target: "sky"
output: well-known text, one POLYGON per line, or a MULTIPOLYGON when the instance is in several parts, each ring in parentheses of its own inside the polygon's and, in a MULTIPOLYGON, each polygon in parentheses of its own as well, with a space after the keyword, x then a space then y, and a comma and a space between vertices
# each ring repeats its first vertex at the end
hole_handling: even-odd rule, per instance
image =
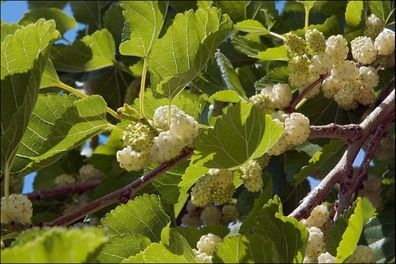
MULTIPOLYGON (((23 16, 23 15, 28 9, 27 1, 5 1, 1 3, 1 20, 10 23, 17 23, 23 16)), ((24 177, 25 179, 23 189, 23 193, 31 192, 33 190, 33 186, 32 186, 36 173, 32 173, 24 177)), ((72 42, 74 40, 76 33, 79 29, 83 28, 83 25, 79 23, 77 28, 66 32, 64 37, 72 42)), ((358 166, 363 160, 364 152, 360 151, 356 160, 355 161, 354 166, 358 166)), ((286 1, 276 1, 276 7, 280 12, 284 6, 286 1)), ((320 181, 313 178, 309 177, 309 181, 312 187, 316 186, 320 181)), ((64 11, 68 14, 72 16, 72 11, 69 4, 65 7, 64 11)))

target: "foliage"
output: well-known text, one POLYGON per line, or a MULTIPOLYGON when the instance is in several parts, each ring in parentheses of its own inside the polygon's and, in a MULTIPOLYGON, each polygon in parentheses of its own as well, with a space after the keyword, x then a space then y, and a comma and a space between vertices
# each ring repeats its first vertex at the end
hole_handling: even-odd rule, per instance
POLYGON ((394 108, 385 117, 386 107, 373 111, 394 89, 394 47, 390 41, 394 35, 394 3, 390 1, 286 1, 280 10, 278 1, 29 1, 29 9, 17 23, 1 22, 1 256, 2 262, 51 263, 296 263, 317 262, 319 253, 311 258, 313 233, 318 234, 320 253, 329 252, 337 263, 346 263, 359 244, 369 246, 379 263, 394 262, 394 119, 394 108), (25 175, 36 172, 31 194, 26 194, 32 203, 9 208, 9 194, 21 193, 25 175), (314 207, 321 204, 327 221, 312 232, 308 217, 314 207), (356 54, 377 53, 379 45, 391 54, 376 55, 370 64, 362 65, 356 54), (18 223, 18 214, 32 214, 30 225, 18 223), (352 163, 360 149, 367 155, 363 164, 352 163), (362 130, 350 130, 348 125, 363 122, 371 123, 362 130), (72 40, 64 38, 78 25, 83 27, 72 40), (341 84, 326 90, 324 85, 333 77, 341 84), (363 76, 361 68, 371 66, 373 76, 363 76), (159 153, 171 157, 158 165, 159 153), (336 61, 340 51, 346 51, 345 57, 336 61), (309 38, 309 34, 316 34, 315 44, 309 38), (358 36, 360 45, 350 45, 358 36), (355 182, 362 171, 363 181, 355 182), (196 200, 207 202, 197 207, 196 200), (375 119, 364 120, 371 113, 375 119), (385 29, 381 39, 375 37, 385 29), (71 14, 63 8, 71 6, 71 14))

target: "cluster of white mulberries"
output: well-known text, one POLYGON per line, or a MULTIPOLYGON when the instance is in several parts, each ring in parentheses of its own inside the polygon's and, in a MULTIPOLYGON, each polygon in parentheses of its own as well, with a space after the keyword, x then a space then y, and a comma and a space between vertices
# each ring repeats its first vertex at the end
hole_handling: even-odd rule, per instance
POLYGON ((186 209, 187 213, 183 215, 182 219, 181 220, 183 225, 187 226, 198 227, 202 225, 202 223, 200 217, 202 210, 201 208, 196 206, 189 200, 187 203, 186 209))
POLYGON ((305 263, 309 263, 316 262, 317 259, 320 254, 324 249, 325 248, 324 235, 320 229, 316 227, 309 227, 308 229, 309 235, 305 251, 305 254, 303 262, 305 263))
POLYGON ((132 122, 123 132, 123 140, 125 148, 117 152, 117 159, 121 167, 129 171, 135 170, 139 170, 147 166, 151 161, 156 162, 163 162, 171 159, 178 155, 185 146, 192 144, 193 140, 198 134, 198 123, 191 117, 175 106, 173 105, 169 114, 168 106, 162 106, 156 109, 153 118, 154 127, 158 130, 159 134, 155 136, 155 131, 147 125, 137 122, 132 122), (170 125, 168 121, 170 119, 170 125))
POLYGON ((194 252, 196 256, 196 261, 199 263, 212 263, 213 255, 216 250, 217 246, 222 242, 221 238, 211 233, 210 233, 206 235, 203 235, 197 243, 196 246, 197 249, 193 249, 194 252))
POLYGON ((281 154, 287 150, 297 145, 304 143, 308 138, 310 134, 310 122, 308 118, 302 114, 296 112, 289 115, 281 111, 272 113, 273 120, 284 128, 284 132, 278 142, 268 150, 267 154, 276 156, 281 154))
POLYGON ((103 175, 103 173, 99 170, 95 168, 92 164, 84 164, 79 170, 79 176, 80 180, 84 182, 87 181, 91 180, 100 179, 103 175))
POLYGON ((353 254, 344 262, 347 263, 376 263, 377 257, 375 253, 372 249, 372 248, 368 246, 358 245, 355 250, 353 254))
POLYGON ((221 224, 222 220, 222 215, 220 210, 215 206, 211 204, 210 205, 206 205, 202 211, 200 217, 201 223, 202 221, 203 225, 212 225, 221 224))
POLYGON ((204 177, 200 178, 191 191, 191 197, 192 203, 198 206, 202 207, 212 202, 216 205, 220 205, 228 202, 231 198, 235 191, 235 187, 233 183, 234 173, 230 170, 210 169, 208 173, 204 177))
POLYGON ((192 144, 193 140, 198 134, 198 123, 191 117, 175 106, 172 106, 170 111, 171 117, 168 116, 168 106, 161 106, 155 110, 153 119, 154 125, 157 129, 162 130, 158 136, 154 138, 150 153, 150 160, 158 162, 164 162, 174 157, 186 146, 192 144))
POLYGON ((334 99, 340 107, 346 110, 352 110, 357 108, 359 104, 366 105, 373 103, 375 99, 374 89, 378 84, 379 77, 377 72, 372 66, 363 66, 371 64, 377 60, 377 54, 387 56, 393 54, 395 47, 395 33, 387 29, 383 30, 383 23, 373 15, 369 17, 367 24, 367 31, 370 36, 375 35, 375 40, 366 36, 361 36, 357 37, 351 41, 351 52, 354 60, 348 60, 347 58, 349 51, 348 42, 340 35, 334 35, 325 40, 323 34, 317 30, 308 30, 305 35, 305 39, 289 33, 285 35, 285 43, 288 47, 289 51, 289 81, 291 86, 299 88, 300 93, 304 91, 308 86, 313 84, 322 75, 329 75, 322 83, 318 82, 304 97, 310 98, 318 94, 322 88, 323 93, 325 97, 334 99), (380 33, 379 29, 384 31, 380 33))
POLYGON ((262 168, 257 160, 250 160, 247 164, 246 166, 241 167, 241 169, 242 173, 241 178, 246 189, 251 192, 257 192, 261 189, 263 185, 262 172, 262 168))
POLYGON ((262 89, 260 93, 251 97, 250 100, 254 103, 256 107, 263 111, 271 111, 274 109, 282 109, 287 107, 290 103, 292 99, 292 94, 289 85, 284 83, 278 83, 274 85, 268 85, 262 89))
POLYGON ((68 186, 66 185, 74 184, 76 181, 75 177, 71 174, 63 173, 56 177, 54 180, 55 185, 59 187, 68 186))
POLYGON ((1 223, 4 224, 15 223, 26 224, 30 224, 33 211, 32 204, 30 200, 25 195, 19 194, 11 194, 8 201, 9 203, 7 208, 6 204, 5 197, 2 197, 1 202, 1 223))

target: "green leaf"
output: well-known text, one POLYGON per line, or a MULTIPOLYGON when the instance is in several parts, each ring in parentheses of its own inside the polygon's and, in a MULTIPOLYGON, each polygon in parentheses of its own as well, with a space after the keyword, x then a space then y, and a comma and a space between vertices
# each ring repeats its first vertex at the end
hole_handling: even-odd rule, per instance
POLYGON ((267 61, 288 61, 287 51, 287 47, 284 45, 281 46, 272 48, 268 48, 264 51, 260 52, 257 54, 257 58, 260 60, 267 61))
POLYGON ((85 84, 85 88, 92 94, 96 94, 100 95, 104 98, 107 103, 109 107, 115 110, 122 106, 123 106, 125 99, 127 90, 133 79, 133 77, 118 69, 111 69, 111 71, 107 73, 102 75, 98 78, 88 80, 85 84))
POLYGON ((59 0, 47 1, 42 0, 44 1, 27 0, 29 9, 32 9, 48 7, 62 9, 65 7, 68 2, 68 1, 59 0))
POLYGON ((262 77, 260 80, 256 81, 254 85, 257 90, 261 90, 262 89, 268 85, 268 83, 287 83, 288 81, 289 74, 290 72, 288 67, 284 66, 283 67, 279 67, 272 70, 267 73, 266 76, 262 77))
POLYGON ((110 1, 93 0, 95 1, 71 1, 70 4, 75 18, 78 22, 83 23, 88 25, 89 34, 93 33, 96 30, 102 28, 102 16, 104 11, 108 6, 112 2, 110 1))
MULTIPOLYGON (((265 204, 271 199, 272 195, 272 180, 271 175, 267 172, 265 173, 264 174, 264 182, 263 186, 264 186, 259 195, 254 201, 249 212, 243 221, 241 226, 240 229, 240 233, 242 234, 248 232, 251 228, 255 222, 258 215, 261 211, 265 204)), ((240 197, 238 197, 237 206, 238 207, 240 208, 240 204, 243 202, 240 197)), ((242 209, 247 209, 245 208, 241 208, 242 209)))
POLYGON ((351 216, 349 217, 346 229, 343 233, 341 240, 337 248, 337 252, 336 259, 337 263, 341 263, 345 260, 352 255, 355 250, 359 240, 363 227, 363 212, 361 198, 358 198, 356 202, 356 206, 351 216))
POLYGON ((232 38, 231 41, 232 44, 236 50, 245 55, 252 58, 255 58, 258 53, 263 50, 267 48, 265 44, 262 43, 260 36, 253 34, 249 34, 248 32, 248 34, 241 36, 243 35, 237 35, 232 38))
POLYGON ((42 74, 40 85, 40 89, 44 88, 57 87, 60 83, 61 82, 54 66, 51 60, 48 60, 48 61, 44 70, 42 74))
POLYGON ((251 104, 241 103, 231 106, 224 117, 217 119, 214 128, 209 129, 200 134, 196 144, 196 149, 192 158, 193 164, 201 164, 209 168, 229 168, 238 167, 248 160, 256 158, 262 155, 277 142, 283 131, 283 129, 274 122, 269 115, 266 116, 251 104))
POLYGON ((265 35, 269 34, 269 32, 259 21, 251 19, 246 19, 248 20, 244 20, 234 25, 234 28, 241 31, 249 33, 253 33, 259 35, 265 35))
POLYGON ((108 235, 119 235, 127 233, 130 234, 140 234, 149 237, 151 241, 156 242, 160 241, 160 235, 163 228, 168 224, 170 219, 165 213, 161 205, 159 198, 155 195, 149 195, 145 194, 131 200, 126 204, 119 205, 101 220, 101 224, 108 235))
POLYGON ((118 47, 121 42, 122 33, 124 24, 124 18, 122 15, 122 8, 121 8, 119 3, 113 3, 106 11, 103 17, 103 21, 104 27, 108 29, 111 33, 114 39, 116 47, 118 47))
POLYGON ((222 90, 213 94, 210 98, 219 101, 224 102, 237 103, 241 101, 241 99, 237 92, 233 90, 222 90))
POLYGON ((163 200, 167 201, 171 204, 175 204, 178 200, 180 194, 178 185, 186 168, 188 165, 188 161, 185 161, 173 169, 169 170, 159 177, 154 180, 152 184, 157 189, 161 196, 163 200))
POLYGON ((113 38, 111 34, 107 29, 97 31, 91 35, 86 36, 80 40, 78 40, 69 46, 61 45, 54 46, 51 55, 55 67, 58 71, 75 72, 80 72, 97 70, 105 67, 112 66, 115 59, 115 46, 113 38))
POLYGON ((6 36, 14 34, 16 30, 20 29, 22 27, 19 24, 13 23, 10 24, 3 21, 1 21, 1 41, 2 43, 6 36))
POLYGON ((122 263, 195 263, 195 255, 187 241, 178 232, 173 229, 169 229, 169 242, 152 243, 142 252, 123 261, 122 263))
POLYGON ((273 258, 278 259, 278 262, 284 263, 301 262, 303 258, 303 252, 308 236, 308 232, 303 224, 296 219, 283 216, 282 207, 279 199, 276 195, 274 199, 270 200, 263 206, 261 210, 256 212, 257 214, 254 222, 252 222, 250 226, 246 226, 246 230, 241 230, 241 233, 246 234, 256 235, 267 241, 272 241, 274 245, 272 250, 273 258))
POLYGON ((151 242, 150 239, 142 235, 130 234, 129 232, 124 234, 111 236, 108 241, 98 255, 97 259, 101 263, 119 263, 124 260, 131 256, 135 255, 143 250, 149 246, 151 242))
POLYGON ((298 111, 302 113, 310 119, 310 125, 325 125, 330 123, 334 123, 342 125, 344 124, 359 123, 362 115, 366 108, 361 107, 354 111, 346 111, 339 107, 336 102, 332 99, 325 98, 321 93, 313 98, 305 102, 302 106, 298 108, 298 111))
POLYGON ((57 94, 41 94, 39 95, 26 131, 18 148, 12 172, 16 174, 21 174, 29 172, 41 167, 49 165, 59 159, 62 153, 83 143, 85 140, 107 128, 108 124, 106 120, 106 104, 102 97, 98 96, 93 96, 78 100, 73 96, 57 94))
POLYGON ((229 15, 234 23, 235 23, 244 19, 247 19, 246 14, 246 7, 249 3, 249 1, 214 1, 214 5, 219 8, 225 13, 229 14, 229 15))
POLYGON ((194 259, 191 255, 187 260, 185 256, 174 253, 167 248, 164 244, 160 243, 152 243, 142 252, 134 256, 132 256, 121 262, 124 263, 194 263, 194 259))
POLYGON ((157 39, 162 28, 167 10, 167 2, 163 1, 122 1, 121 6, 123 10, 123 15, 125 19, 126 26, 132 30, 128 40, 122 42, 119 49, 121 54, 124 55, 144 57, 148 56, 152 48, 154 43, 157 39))
POLYGON ((219 244, 214 255, 214 262, 217 263, 279 263, 281 262, 276 253, 276 249, 272 241, 253 234, 254 235, 240 235, 228 237, 225 238, 222 243, 219 244))
POLYGON ((363 1, 348 1, 348 2, 345 13, 345 19, 348 26, 352 27, 356 27, 360 24, 361 20, 362 13, 363 9, 363 1))
MULTIPOLYGON (((332 16, 326 19, 323 24, 313 24, 309 25, 308 29, 316 29, 321 32, 322 32, 325 37, 328 37, 332 35, 342 34, 343 32, 338 19, 337 16, 333 15, 332 16)), ((303 37, 305 33, 305 29, 300 29, 293 31, 293 33, 303 37)))
POLYGON ((177 14, 172 24, 162 38, 155 42, 150 57, 150 61, 149 68, 151 75, 152 86, 161 93, 166 95, 170 98, 174 98, 183 89, 186 84, 192 80, 205 68, 208 61, 214 52, 216 48, 226 36, 231 27, 231 21, 227 14, 222 15, 218 9, 214 8, 200 9, 194 12, 191 10, 177 14))
POLYGON ((33 9, 24 14, 24 16, 20 19, 19 24, 25 26, 29 24, 34 23, 41 18, 48 20, 53 19, 56 24, 56 28, 62 35, 67 31, 77 27, 77 23, 75 19, 71 17, 64 12, 57 8, 36 8, 38 9, 33 9))
POLYGON ((340 216, 327 233, 325 233, 326 247, 326 251, 333 255, 337 257, 337 262, 342 262, 351 255, 354 251, 358 243, 363 227, 363 211, 361 198, 358 198, 358 200, 340 216))
POLYGON ((226 85, 227 89, 236 91, 242 99, 248 100, 247 99, 247 97, 241 83, 239 78, 233 66, 228 58, 218 50, 215 54, 216 61, 219 67, 221 75, 226 85))
POLYGON ((1 44, 1 148, 1 166, 4 170, 6 163, 9 169, 15 155, 17 146, 22 138, 24 132, 27 127, 30 116, 36 101, 40 83, 41 75, 48 60, 49 50, 51 43, 59 37, 59 32, 55 30, 55 25, 54 21, 40 20, 36 23, 25 27, 17 31, 12 35, 8 35, 1 44))
POLYGON ((395 217, 394 208, 390 208, 372 218, 363 226, 362 240, 373 249, 377 256, 377 263, 389 263, 395 256, 395 217))
POLYGON ((390 23, 393 17, 393 21, 394 19, 394 5, 393 1, 383 0, 385 1, 369 1, 369 7, 370 11, 383 21, 384 23, 388 24, 389 21, 390 23))
POLYGON ((328 143, 324 145, 322 149, 316 152, 305 166, 300 169, 293 177, 294 182, 297 184, 301 182, 309 176, 313 176, 319 178, 324 177, 330 170, 334 168, 335 164, 337 164, 340 158, 343 154, 345 150, 346 146, 344 141, 338 140, 333 140, 328 143))
POLYGON ((106 240, 101 231, 96 228, 92 227, 81 229, 74 229, 56 228, 58 227, 48 230, 48 231, 32 240, 21 245, 5 249, 1 251, 1 260, 5 263, 83 263, 87 261, 91 254, 94 254, 106 240))

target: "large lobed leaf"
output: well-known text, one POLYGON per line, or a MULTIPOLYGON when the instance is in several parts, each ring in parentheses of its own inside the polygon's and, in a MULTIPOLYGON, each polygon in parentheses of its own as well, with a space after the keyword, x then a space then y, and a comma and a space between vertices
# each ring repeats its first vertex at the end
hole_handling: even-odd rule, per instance
POLYGON ((283 129, 273 121, 269 115, 266 116, 262 113, 252 104, 245 103, 241 102, 230 107, 224 117, 217 119, 214 128, 209 129, 201 133, 197 141, 196 148, 192 159, 194 163, 203 165, 209 168, 231 168, 240 166, 248 160, 256 158, 262 155, 277 142, 283 131, 283 129))
POLYGON ((1 147, 1 160, 2 168, 14 158, 17 146, 20 141, 27 126, 32 111, 35 104, 40 83, 41 75, 45 67, 48 60, 49 50, 51 43, 59 37, 59 32, 55 30, 55 25, 54 21, 46 21, 41 19, 37 23, 26 26, 5 37, 1 44, 1 147))
POLYGON ((113 38, 110 32, 106 28, 95 32, 91 35, 86 36, 70 45, 60 45, 54 46, 51 56, 56 69, 59 71, 72 72, 80 72, 97 70, 106 67, 112 66, 115 59, 115 46, 113 38))
MULTIPOLYGON (((308 237, 308 233, 304 225, 297 221, 296 219, 283 216, 282 206, 278 197, 275 197, 262 206, 261 205, 261 210, 257 210, 262 203, 262 201, 258 201, 255 206, 256 207, 244 222, 241 227, 240 233, 244 235, 253 235, 258 237, 254 240, 256 245, 266 243, 266 251, 265 257, 270 257, 273 262, 289 263, 296 262, 298 263, 302 261, 304 248, 308 237)), ((261 259, 265 258, 261 255, 261 259)))
POLYGON ((149 54, 154 43, 157 39, 163 25, 168 5, 166 1, 122 1, 121 6, 123 10, 123 15, 125 19, 126 26, 131 30, 131 33, 128 40, 122 42, 119 48, 122 55, 145 57, 149 54))
POLYGON ((170 219, 165 213, 161 205, 159 198, 155 195, 150 195, 144 194, 144 195, 137 197, 126 204, 120 205, 109 213, 101 220, 101 224, 108 235, 112 236, 126 234, 139 234, 148 237, 151 241, 156 242, 160 241, 161 232, 164 227, 169 223, 170 219))
POLYGON ((20 25, 27 25, 35 22, 41 18, 48 20, 52 19, 55 21, 57 30, 62 34, 63 34, 67 31, 77 27, 77 23, 75 19, 71 17, 64 12, 57 8, 36 8, 38 9, 33 9, 26 12, 19 22, 20 25))
POLYGON ((81 144, 90 137, 102 131, 108 127, 106 119, 106 104, 102 97, 98 96, 93 96, 77 100, 74 96, 57 94, 40 94, 34 109, 26 131, 18 148, 16 157, 12 172, 18 174, 26 173, 33 170, 50 164, 58 159, 62 153, 81 144))
POLYGON ((161 93, 166 95, 170 98, 174 98, 184 87, 187 83, 194 79, 204 68, 217 47, 226 36, 231 27, 231 21, 227 14, 222 14, 217 8, 210 8, 206 9, 199 9, 196 11, 191 10, 177 14, 172 24, 162 38, 155 42, 150 57, 150 63, 149 68, 151 75, 152 85, 161 93))
POLYGON ((1 261, 5 263, 83 263, 89 261, 89 257, 96 252, 106 240, 101 231, 93 227, 81 229, 75 229, 53 228, 41 233, 34 237, 34 239, 1 251, 1 261))

